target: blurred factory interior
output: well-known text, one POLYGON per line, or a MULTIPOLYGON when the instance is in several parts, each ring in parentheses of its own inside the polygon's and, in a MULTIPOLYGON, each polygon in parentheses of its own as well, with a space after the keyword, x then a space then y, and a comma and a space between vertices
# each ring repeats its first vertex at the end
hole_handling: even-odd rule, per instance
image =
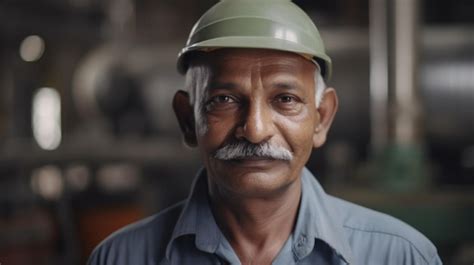
MULTIPOLYGON (((200 162, 196 151, 183 146, 170 104, 174 92, 183 87, 184 80, 175 70, 175 60, 195 20, 217 0, 1 0, 0 5, 0 263, 5 265, 84 264, 93 247, 114 230, 185 198, 200 162)), ((314 153, 308 165, 330 193, 393 215, 416 227, 435 243, 445 264, 473 264, 474 257, 474 1, 468 0, 296 0, 314 19, 320 30, 335 67, 329 84, 337 89, 340 100, 340 108, 326 145, 314 153)))

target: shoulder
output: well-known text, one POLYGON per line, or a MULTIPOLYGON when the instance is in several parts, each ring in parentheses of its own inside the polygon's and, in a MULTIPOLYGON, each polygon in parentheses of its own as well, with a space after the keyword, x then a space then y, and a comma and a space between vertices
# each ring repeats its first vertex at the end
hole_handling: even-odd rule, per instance
MULTIPOLYGON (((364 252, 373 251, 374 255, 367 253, 366 257, 379 257, 385 259, 389 258, 381 253, 389 255, 397 254, 389 259, 406 260, 406 259, 417 260, 412 264, 431 264, 439 259, 436 248, 426 237, 414 228, 400 220, 386 214, 369 209, 335 197, 329 196, 329 200, 334 204, 340 218, 341 218, 344 230, 355 253, 362 251, 364 252)), ((366 259, 366 264, 371 262, 366 259)))
POLYGON ((164 255, 166 247, 184 205, 184 201, 156 214, 129 225, 113 233, 98 245, 90 256, 88 264, 93 265, 104 265, 141 264, 154 264, 154 262, 164 255))

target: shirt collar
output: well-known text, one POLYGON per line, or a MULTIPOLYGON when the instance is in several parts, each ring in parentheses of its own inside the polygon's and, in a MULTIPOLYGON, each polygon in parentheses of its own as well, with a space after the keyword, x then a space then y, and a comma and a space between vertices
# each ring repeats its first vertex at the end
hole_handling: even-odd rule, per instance
POLYGON ((297 220, 293 236, 293 252, 300 260, 307 255, 313 250, 316 238, 323 241, 337 253, 346 263, 351 264, 352 256, 349 244, 344 233, 342 221, 337 215, 335 207, 328 200, 328 196, 322 188, 316 179, 308 169, 304 168, 301 175, 302 189, 302 196, 297 220))
POLYGON ((210 207, 208 196, 207 179, 205 170, 201 169, 195 179, 189 196, 173 231, 171 239, 166 250, 166 256, 169 260, 174 241, 178 238, 187 235, 195 235, 195 245, 199 250, 210 253, 214 253, 218 246, 223 235, 216 223, 210 207))
MULTIPOLYGON (((328 200, 328 196, 310 171, 304 168, 301 175, 302 189, 302 196, 296 224, 292 239, 293 241, 293 252, 298 259, 302 259, 313 251, 315 240, 319 239, 327 244, 348 264, 351 264, 352 254, 347 240, 344 234, 342 221, 338 218, 333 205, 328 200)), ((176 224, 170 241, 166 250, 166 255, 169 260, 172 246, 177 238, 187 235, 195 235, 195 245, 199 250, 210 253, 215 253, 219 245, 223 235, 216 223, 210 207, 208 195, 207 178, 205 170, 201 169, 196 177, 192 186, 192 190, 187 200, 187 202, 176 224)))

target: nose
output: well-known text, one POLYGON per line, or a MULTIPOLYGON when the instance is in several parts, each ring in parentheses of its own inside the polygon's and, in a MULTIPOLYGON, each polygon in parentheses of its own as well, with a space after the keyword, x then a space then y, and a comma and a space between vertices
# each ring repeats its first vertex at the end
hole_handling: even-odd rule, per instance
POLYGON ((265 142, 269 140, 274 134, 275 130, 275 126, 273 120, 272 113, 270 108, 265 102, 261 102, 261 100, 251 100, 247 105, 247 107, 240 118, 240 123, 236 129, 235 135, 239 139, 244 139, 255 144, 265 142))

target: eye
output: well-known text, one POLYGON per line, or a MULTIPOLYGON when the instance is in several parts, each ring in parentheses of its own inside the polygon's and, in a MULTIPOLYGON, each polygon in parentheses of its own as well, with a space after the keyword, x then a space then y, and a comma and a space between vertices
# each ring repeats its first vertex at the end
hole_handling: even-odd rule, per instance
POLYGON ((281 94, 283 95, 278 95, 275 99, 276 103, 283 104, 292 104, 301 103, 301 101, 297 96, 293 95, 285 94, 281 94))
POLYGON ((282 103, 291 103, 295 101, 295 97, 287 95, 283 95, 279 97, 278 96, 277 100, 282 103))
POLYGON ((207 111, 218 110, 225 110, 234 106, 237 101, 235 98, 229 95, 217 95, 212 97, 206 102, 205 106, 207 111))
POLYGON ((219 95, 217 96, 216 96, 212 98, 211 98, 210 102, 213 103, 227 103, 234 102, 234 101, 230 96, 224 95, 219 95))
POLYGON ((279 110, 280 112, 288 114, 295 114, 300 112, 304 104, 300 98, 294 95, 288 94, 281 94, 276 97, 273 104, 274 104, 275 108, 279 110))

